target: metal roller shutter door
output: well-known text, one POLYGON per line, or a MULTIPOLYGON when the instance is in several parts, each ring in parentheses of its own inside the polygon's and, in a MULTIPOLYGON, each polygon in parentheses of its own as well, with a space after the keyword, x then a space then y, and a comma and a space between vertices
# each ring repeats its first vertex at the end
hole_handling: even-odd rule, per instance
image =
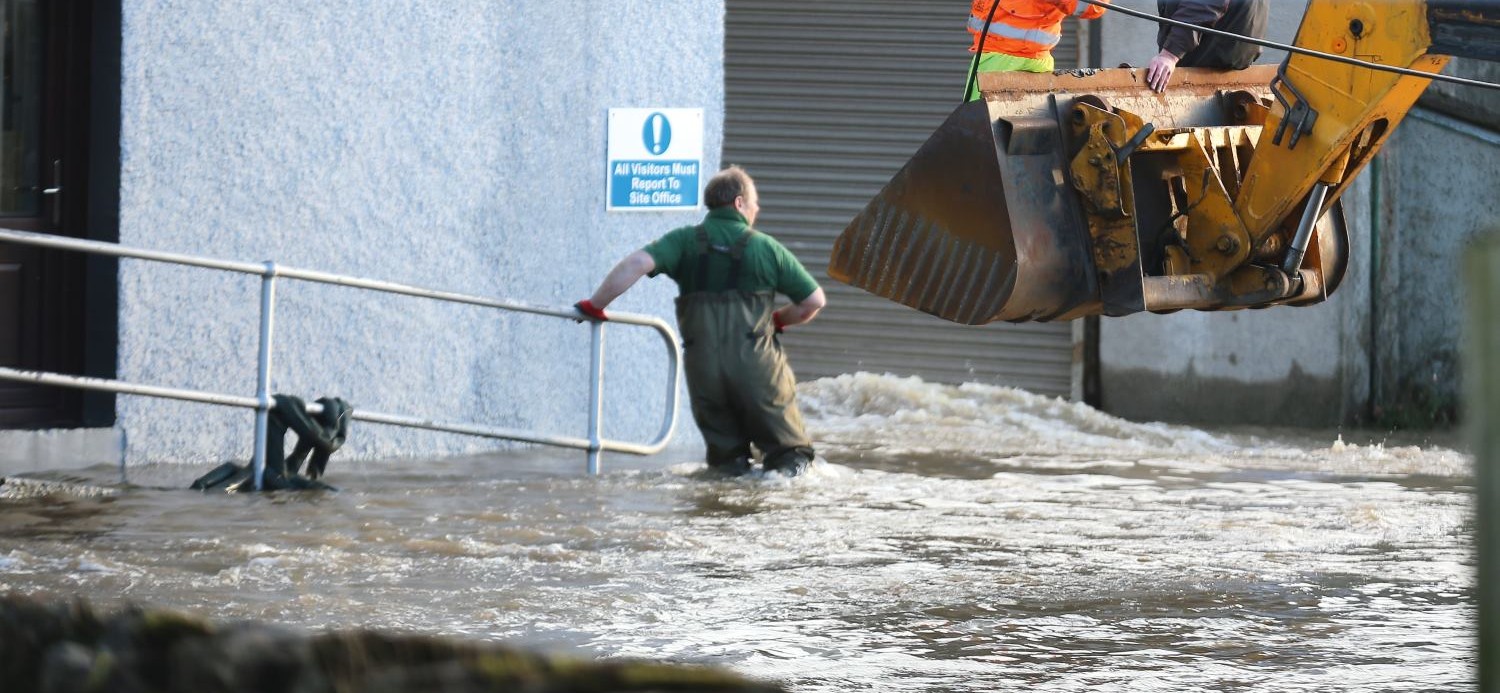
MULTIPOLYGON (((1070 323, 997 324, 979 327, 955 325, 887 301, 827 278, 826 267, 834 239, 949 113, 960 98, 968 62, 965 3, 954 0, 726 0, 726 126, 723 162, 741 164, 757 179, 763 207, 757 226, 778 237, 804 262, 828 293, 830 306, 813 324, 799 328, 785 342, 799 377, 810 378, 862 371, 915 375, 936 383, 978 382, 1019 387, 1039 394, 1070 396, 1074 362, 1073 331, 1070 323)), ((1059 69, 1077 65, 1080 47, 1072 22, 1054 54, 1059 69)))

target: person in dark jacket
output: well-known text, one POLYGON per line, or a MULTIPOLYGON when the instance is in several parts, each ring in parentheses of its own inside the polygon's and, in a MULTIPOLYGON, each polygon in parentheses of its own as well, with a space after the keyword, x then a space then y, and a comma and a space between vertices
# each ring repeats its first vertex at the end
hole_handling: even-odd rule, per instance
MULTIPOLYGON (((1158 53, 1149 63, 1146 74, 1148 86, 1154 91, 1163 92, 1175 67, 1198 67, 1229 70, 1245 69, 1259 57, 1262 48, 1255 44, 1163 23, 1158 30, 1158 53)), ((1160 16, 1181 22, 1255 38, 1264 38, 1268 19, 1268 0, 1158 0, 1158 11, 1160 16)))

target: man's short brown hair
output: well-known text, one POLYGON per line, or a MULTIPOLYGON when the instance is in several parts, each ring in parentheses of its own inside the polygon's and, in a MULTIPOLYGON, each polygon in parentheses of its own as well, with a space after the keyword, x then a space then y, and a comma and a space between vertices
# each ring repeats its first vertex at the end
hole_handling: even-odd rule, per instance
POLYGON ((704 193, 705 204, 709 209, 733 205, 735 199, 743 195, 748 196, 754 189, 754 182, 746 171, 737 165, 730 165, 712 176, 705 186, 704 193))

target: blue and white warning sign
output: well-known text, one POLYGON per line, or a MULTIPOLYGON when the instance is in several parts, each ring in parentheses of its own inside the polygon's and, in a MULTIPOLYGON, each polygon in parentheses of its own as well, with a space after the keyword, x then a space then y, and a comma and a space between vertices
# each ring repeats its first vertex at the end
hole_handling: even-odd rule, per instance
POLYGON ((699 208, 703 146, 703 109, 679 108, 613 108, 608 111, 607 175, 608 184, 607 211, 633 211, 695 210, 699 208))

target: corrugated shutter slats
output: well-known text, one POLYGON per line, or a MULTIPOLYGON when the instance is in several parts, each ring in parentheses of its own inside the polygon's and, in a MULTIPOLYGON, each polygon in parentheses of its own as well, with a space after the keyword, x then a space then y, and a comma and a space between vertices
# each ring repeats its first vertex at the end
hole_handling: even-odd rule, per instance
MULTIPOLYGON (((967 4, 953 0, 825 0, 794 2, 782 0, 726 0, 726 128, 723 162, 743 165, 759 182, 762 210, 757 226, 778 237, 805 263, 829 294, 830 308, 814 323, 797 329, 784 340, 800 378, 864 371, 916 375, 935 382, 982 382, 1020 387, 1042 394, 1068 396, 1074 359, 1070 324, 1003 324, 972 328, 943 321, 828 279, 826 269, 834 239, 959 102, 968 66, 967 4)), ((1054 55, 1060 69, 1077 65, 1077 33, 1070 22, 1054 55)))

